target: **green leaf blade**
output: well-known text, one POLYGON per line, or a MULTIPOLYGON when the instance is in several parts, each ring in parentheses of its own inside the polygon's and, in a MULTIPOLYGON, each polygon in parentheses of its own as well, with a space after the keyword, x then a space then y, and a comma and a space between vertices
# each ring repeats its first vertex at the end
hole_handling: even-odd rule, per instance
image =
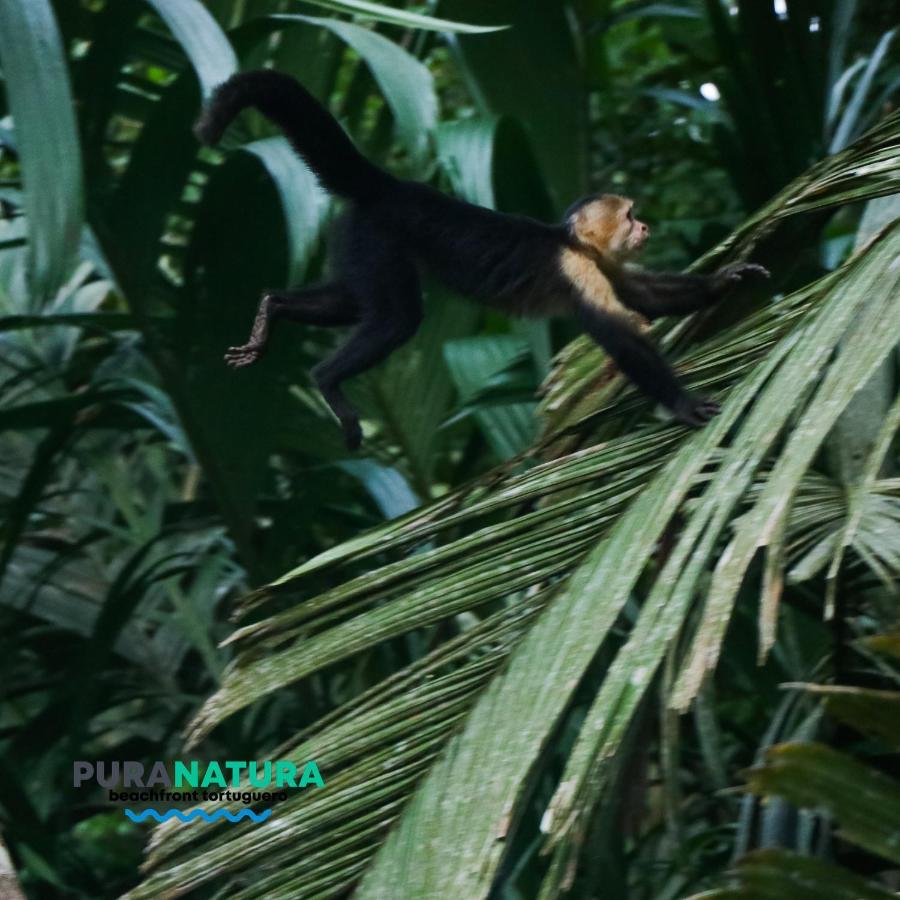
POLYGON ((238 66, 236 55, 228 39, 208 10, 199 0, 148 0, 159 15, 166 23, 190 60, 199 80, 204 98, 208 97, 214 89, 236 71, 238 66))
POLYGON ((84 218, 81 150, 65 51, 49 0, 11 0, 0 4, 0 54, 8 100, 15 127, 17 146, 25 189, 24 204, 28 225, 29 249, 29 277, 35 308, 50 298, 63 283, 80 245, 84 218))

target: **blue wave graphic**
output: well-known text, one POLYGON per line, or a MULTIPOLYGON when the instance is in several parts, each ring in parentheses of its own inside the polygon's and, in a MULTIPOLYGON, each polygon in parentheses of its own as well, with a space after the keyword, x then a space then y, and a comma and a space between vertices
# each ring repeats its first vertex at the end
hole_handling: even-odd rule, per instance
POLYGON ((153 817, 158 823, 162 823, 172 818, 178 818, 181 822, 189 823, 201 819, 207 822, 215 822, 226 818, 229 822, 236 823, 246 818, 256 823, 264 822, 271 816, 272 810, 270 809, 257 813, 247 807, 235 813, 225 809, 220 809, 211 814, 201 809, 195 809, 185 812, 179 809, 171 809, 163 813, 151 808, 137 813, 127 807, 124 811, 126 816, 134 822, 142 824, 148 817, 153 817))

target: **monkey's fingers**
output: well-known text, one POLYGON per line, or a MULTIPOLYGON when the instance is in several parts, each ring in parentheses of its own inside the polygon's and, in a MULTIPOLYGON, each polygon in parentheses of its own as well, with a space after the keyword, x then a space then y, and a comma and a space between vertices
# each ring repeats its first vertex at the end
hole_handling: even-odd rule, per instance
POLYGON ((710 419, 719 414, 721 410, 721 406, 719 402, 709 398, 703 398, 698 403, 696 407, 697 416, 702 420, 702 423, 708 422, 710 419))
POLYGON ((675 420, 692 427, 701 427, 720 412, 721 407, 717 401, 710 398, 698 397, 686 397, 673 412, 675 420))
POLYGON ((759 264, 747 263, 742 264, 736 264, 733 266, 727 267, 724 273, 724 277, 729 284, 736 284, 747 278, 756 276, 760 277, 769 278, 770 274, 766 268, 759 264))
POLYGON ((770 272, 762 265, 750 263, 747 263, 740 266, 739 273, 742 278, 748 276, 757 276, 765 278, 770 278, 770 272))

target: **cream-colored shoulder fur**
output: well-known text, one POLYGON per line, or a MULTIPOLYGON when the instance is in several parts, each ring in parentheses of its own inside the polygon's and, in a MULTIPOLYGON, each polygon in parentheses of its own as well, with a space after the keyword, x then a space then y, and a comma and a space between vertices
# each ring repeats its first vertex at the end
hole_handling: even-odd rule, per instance
POLYGON ((609 280, 600 270, 594 261, 587 255, 570 248, 566 248, 561 251, 559 263, 562 274, 575 288, 587 304, 603 312, 629 317, 629 311, 618 299, 609 280))

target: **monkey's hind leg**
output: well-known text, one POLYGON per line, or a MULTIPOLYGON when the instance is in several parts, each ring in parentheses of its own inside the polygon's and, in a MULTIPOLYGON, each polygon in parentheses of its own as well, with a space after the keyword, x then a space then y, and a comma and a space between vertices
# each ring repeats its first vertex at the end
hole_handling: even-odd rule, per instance
POLYGON ((320 327, 334 327, 354 324, 359 318, 357 308, 348 292, 338 282, 297 291, 266 291, 261 299, 248 342, 242 345, 230 347, 225 354, 226 363, 235 368, 247 366, 257 361, 265 350, 272 322, 279 318, 320 327))
POLYGON ((392 275, 400 281, 392 288, 385 288, 386 294, 377 293, 370 285, 365 297, 361 299, 365 312, 357 327, 335 354, 315 367, 312 374, 324 398, 341 423, 348 449, 356 450, 361 442, 362 436, 358 415, 341 390, 341 384, 347 379, 370 369, 385 359, 414 335, 422 321, 422 299, 415 270, 409 268, 404 279, 396 268, 392 275))

